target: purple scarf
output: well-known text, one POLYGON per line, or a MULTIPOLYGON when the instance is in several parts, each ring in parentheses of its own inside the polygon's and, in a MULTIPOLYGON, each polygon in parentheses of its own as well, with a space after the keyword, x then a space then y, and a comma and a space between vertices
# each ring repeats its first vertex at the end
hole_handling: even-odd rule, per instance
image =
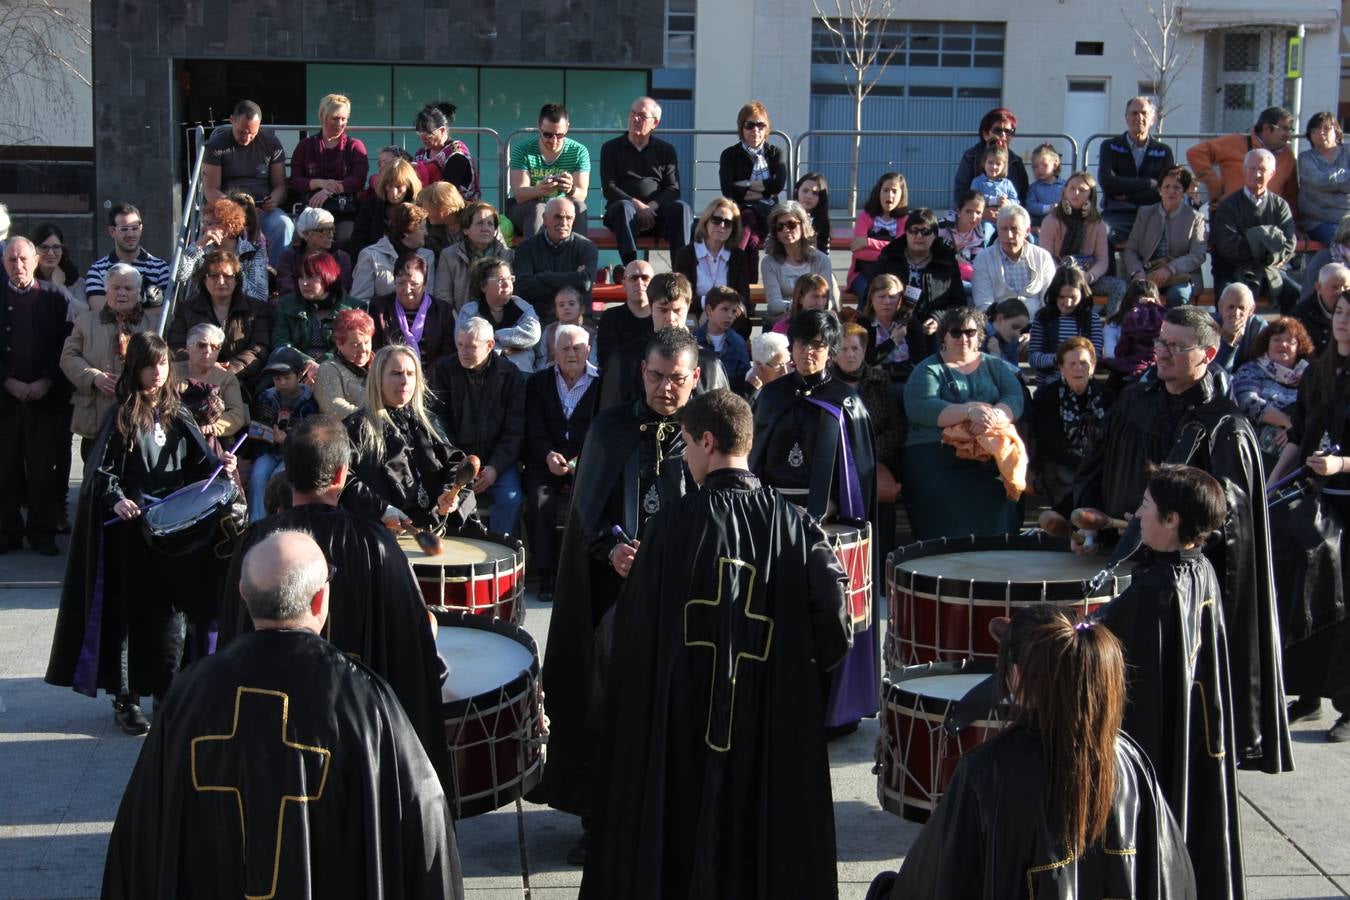
POLYGON ((399 300, 395 299, 395 310, 401 331, 405 339, 405 343, 414 348, 419 348, 425 326, 426 320, 432 301, 431 295, 424 293, 421 303, 416 313, 411 327, 409 326, 405 310, 399 300))

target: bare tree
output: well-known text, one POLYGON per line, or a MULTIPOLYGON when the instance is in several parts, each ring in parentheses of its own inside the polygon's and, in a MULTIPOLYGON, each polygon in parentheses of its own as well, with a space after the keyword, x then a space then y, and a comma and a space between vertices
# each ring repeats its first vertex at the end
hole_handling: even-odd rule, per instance
POLYGON ((886 23, 893 17, 898 0, 834 0, 834 13, 828 14, 821 8, 821 0, 811 0, 816 14, 830 34, 839 52, 839 63, 854 103, 854 142, 850 167, 849 216, 855 216, 857 208, 863 102, 878 82, 901 45, 897 42, 886 48, 883 40, 886 23))
POLYGON ((0 4, 0 144, 27 144, 36 141, 35 133, 43 116, 51 110, 67 110, 76 103, 72 84, 92 88, 92 82, 86 74, 91 46, 91 34, 87 9, 74 9, 49 0, 3 0, 0 4))
POLYGON ((1168 100, 1169 90, 1190 62, 1198 45, 1198 41, 1182 39, 1182 12, 1185 0, 1158 0, 1157 7, 1150 2, 1144 6, 1145 19, 1142 26, 1135 23, 1125 8, 1121 7, 1121 13, 1134 38, 1131 50, 1135 62, 1153 86, 1157 110, 1156 133, 1163 134, 1165 115, 1181 108, 1182 104, 1171 104, 1168 100))

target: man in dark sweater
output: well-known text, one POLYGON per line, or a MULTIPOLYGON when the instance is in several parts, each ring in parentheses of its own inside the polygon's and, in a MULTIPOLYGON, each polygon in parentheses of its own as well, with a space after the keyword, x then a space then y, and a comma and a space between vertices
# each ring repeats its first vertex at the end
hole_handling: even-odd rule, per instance
POLYGON ((25 536, 34 552, 51 557, 59 553, 54 538, 60 514, 58 482, 62 471, 68 472, 71 447, 70 386, 58 364, 70 328, 66 298, 36 278, 38 255, 32 242, 21 236, 7 241, 3 256, 6 277, 0 281, 0 434, 0 554, 19 549, 25 536), (28 510, 26 523, 19 511, 25 504, 28 510))
POLYGON ((660 120, 662 107, 650 97, 640 97, 631 106, 626 134, 605 143, 601 149, 601 171, 603 194, 607 204, 603 219, 605 226, 615 235, 621 259, 626 264, 637 258, 636 234, 658 234, 666 238, 672 255, 688 244, 693 228, 693 216, 688 204, 681 201, 676 150, 670 144, 652 136, 660 120))
POLYGON ((1174 164, 1172 151, 1169 146, 1150 137, 1150 130, 1156 120, 1156 111, 1151 98, 1137 95, 1128 101, 1125 114, 1126 130, 1121 136, 1104 142, 1099 153, 1098 178, 1103 197, 1102 217, 1110 230, 1110 240, 1113 245, 1125 243, 1140 207, 1161 202, 1158 188, 1163 176, 1174 164))
POLYGON ((1300 286, 1288 277, 1285 266, 1295 251, 1295 227, 1291 210, 1284 199, 1268 188, 1276 167, 1275 156, 1265 149, 1253 149, 1246 154, 1243 164, 1243 188, 1227 196, 1211 215, 1210 245, 1215 296, 1220 296, 1230 282, 1244 282, 1256 296, 1265 295, 1285 314, 1290 313, 1300 294, 1300 286))
POLYGON ((456 329, 456 355, 442 358, 433 369, 430 383, 440 405, 439 418, 449 442, 466 453, 477 455, 484 465, 471 487, 476 494, 488 493, 491 499, 490 529, 501 534, 516 534, 523 501, 518 464, 524 435, 526 375, 495 350, 492 325, 482 318, 471 317, 456 329))
POLYGON ((564 287, 573 287, 580 293, 583 309, 588 308, 591 300, 590 293, 598 266, 598 250, 588 238, 574 233, 575 205, 566 197, 554 197, 545 206, 544 228, 514 249, 513 268, 517 279, 516 292, 536 309, 544 322, 551 320, 556 292, 564 287))

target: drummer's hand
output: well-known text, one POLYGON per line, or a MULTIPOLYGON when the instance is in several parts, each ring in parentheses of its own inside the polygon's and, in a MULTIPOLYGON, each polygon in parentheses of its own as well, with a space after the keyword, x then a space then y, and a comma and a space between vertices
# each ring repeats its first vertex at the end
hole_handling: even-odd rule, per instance
POLYGON ((114 513, 123 520, 130 520, 140 515, 140 508, 135 502, 129 499, 122 499, 117 502, 113 508, 114 513))
POLYGON ((1097 554, 1100 546, 1095 541, 1096 532, 1077 528, 1070 537, 1071 549, 1075 554, 1089 556, 1097 554), (1093 539, 1090 543, 1089 536, 1093 539))
POLYGON ((1094 532, 1110 524, 1110 515, 1096 508, 1082 507, 1073 510, 1070 516, 1070 521, 1076 528, 1094 532))
POLYGON ((630 572, 638 549, 636 541, 632 544, 620 543, 611 550, 610 557, 611 564, 617 573, 622 577, 627 577, 630 572))
POLYGON ((442 493, 438 499, 437 504, 437 511, 439 516, 444 517, 449 515, 457 509, 459 505, 459 499, 458 492, 452 489, 442 493))
POLYGON ((1326 476, 1338 474, 1346 471, 1346 458, 1339 456, 1330 456, 1314 455, 1307 458, 1306 463, 1310 471, 1319 476, 1326 476))
POLYGON ((236 455, 227 451, 223 451, 218 455, 223 466, 223 472, 227 475, 231 476, 236 472, 238 461, 236 455))
POLYGON ((318 363, 311 360, 306 365, 300 379, 301 383, 311 386, 315 384, 319 367, 318 363))
POLYGON ((472 489, 476 494, 481 493, 491 488, 497 479, 498 473, 494 466, 488 465, 481 468, 478 475, 472 484, 472 489))
POLYGON ((382 524, 395 534, 400 534, 407 530, 413 530, 414 524, 411 519, 395 508, 388 507, 381 519, 382 524))
POLYGON ((570 470, 566 458, 561 454, 556 451, 549 451, 545 458, 546 465, 551 473, 558 477, 562 477, 568 474, 570 470))

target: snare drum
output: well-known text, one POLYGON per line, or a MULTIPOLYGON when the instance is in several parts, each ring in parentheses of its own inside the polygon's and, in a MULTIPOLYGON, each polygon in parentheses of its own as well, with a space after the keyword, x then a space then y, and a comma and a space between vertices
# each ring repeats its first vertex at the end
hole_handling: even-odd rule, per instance
POLYGON ((999 732, 1006 725, 995 714, 976 720, 953 737, 942 726, 952 706, 972 688, 988 677, 988 673, 953 672, 916 677, 898 682, 884 681, 881 726, 877 744, 878 798, 883 808, 910 821, 925 822, 945 791, 962 756, 999 732))
POLYGON ((1094 592, 1088 581, 1101 570, 1105 557, 1076 555, 1069 550, 1067 541, 1040 535, 1025 535, 930 540, 898 548, 887 557, 888 617, 885 657, 888 670, 939 661, 996 660, 999 646, 989 632, 989 622, 997 616, 1011 617, 1022 607, 1044 602, 1085 614, 1106 603, 1128 585, 1129 575, 1112 575, 1094 592))
POLYGON ((247 523, 241 519, 243 511, 239 510, 239 518, 235 517, 234 505, 239 496, 235 482, 230 477, 219 477, 209 483, 205 480, 192 483, 172 493, 160 501, 147 506, 142 517, 142 528, 151 547, 163 555, 176 557, 195 553, 221 542, 227 543, 230 547, 216 557, 228 559, 232 553, 233 545, 247 523))
POLYGON ((847 593, 847 605, 855 634, 865 631, 872 625, 873 593, 873 565, 871 524, 866 522, 861 529, 851 525, 832 523, 822 525, 842 567, 850 578, 847 593))
POLYGON ((437 651, 450 672, 442 688, 442 702, 453 784, 447 789, 455 818, 467 818, 499 808, 534 788, 542 774, 545 734, 538 650, 529 634, 514 624, 461 610, 435 609, 437 651))
POLYGON ((518 625, 525 619, 525 605, 523 601, 525 556, 522 543, 518 539, 505 535, 477 532, 473 536, 451 533, 443 537, 441 552, 433 556, 422 550, 411 535, 399 536, 398 543, 410 560, 426 603, 430 606, 441 606, 506 620, 518 625))

